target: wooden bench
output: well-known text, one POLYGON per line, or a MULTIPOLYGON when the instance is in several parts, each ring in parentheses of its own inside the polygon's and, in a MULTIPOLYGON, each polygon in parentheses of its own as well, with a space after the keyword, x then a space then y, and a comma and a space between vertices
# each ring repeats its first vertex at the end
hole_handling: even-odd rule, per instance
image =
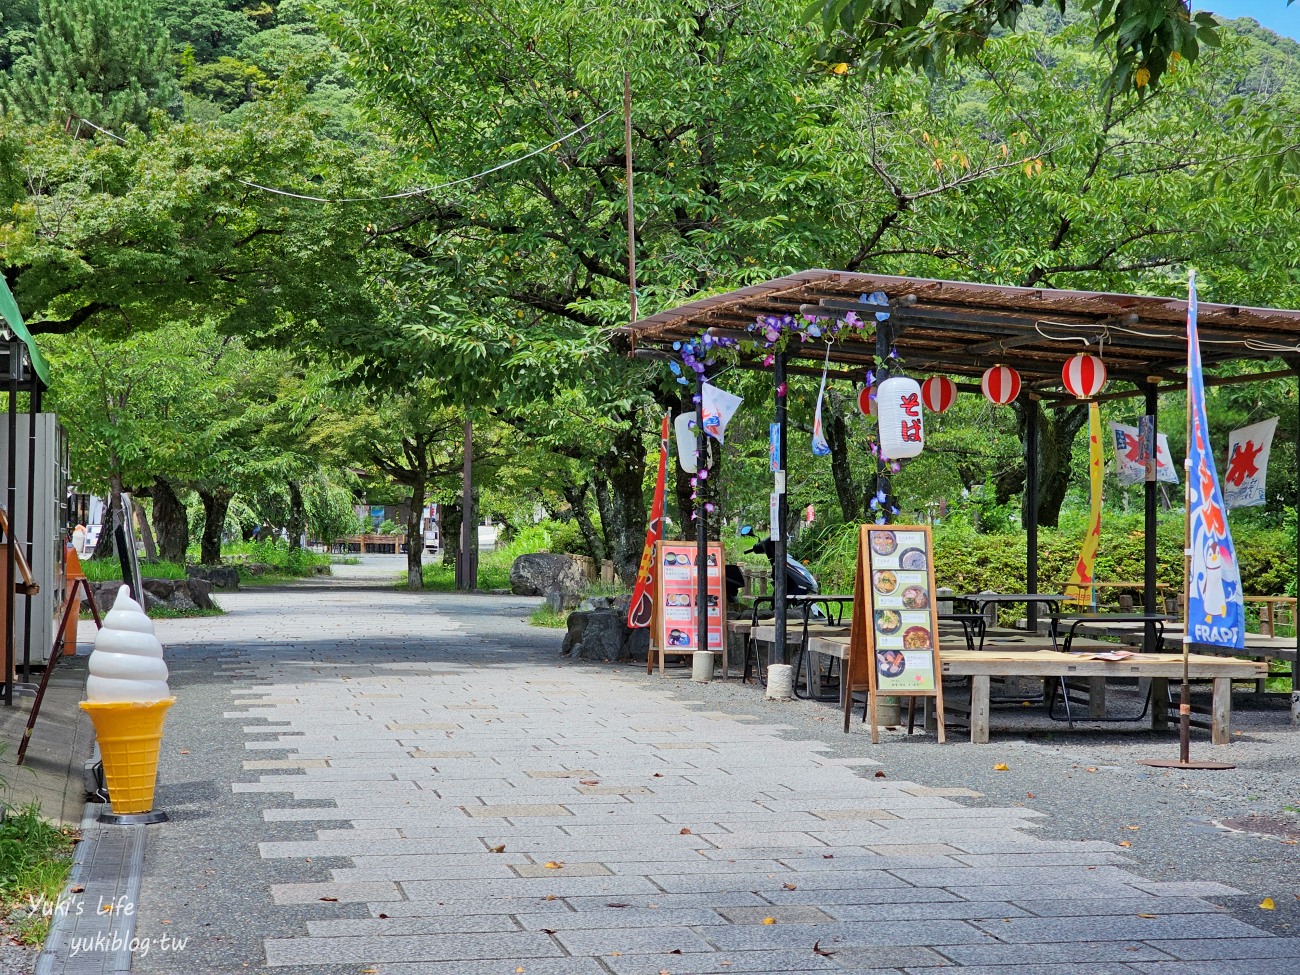
MULTIPOLYGON (((989 739, 990 678, 996 677, 1086 678, 1103 680, 1107 678, 1130 677, 1150 679, 1153 698, 1152 727, 1159 730, 1168 726, 1167 681, 1181 679, 1183 671, 1182 654, 1143 654, 1120 661, 1103 661, 1049 650, 1033 651, 986 649, 982 651, 953 650, 940 653, 943 676, 972 678, 970 726, 972 743, 987 743, 989 739)), ((1214 744, 1227 744, 1230 740, 1231 685, 1233 679, 1254 679, 1264 672, 1265 663, 1193 654, 1188 663, 1189 677, 1213 680, 1211 735, 1214 744)), ((821 653, 846 653, 848 641, 847 635, 810 636, 810 650, 821 653)))

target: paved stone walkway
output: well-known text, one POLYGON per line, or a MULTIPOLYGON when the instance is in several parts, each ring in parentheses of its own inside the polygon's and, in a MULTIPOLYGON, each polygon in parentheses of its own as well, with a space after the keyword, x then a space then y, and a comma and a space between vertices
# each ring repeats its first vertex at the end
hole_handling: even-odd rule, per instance
POLYGON ((433 596, 348 587, 340 583, 224 597, 227 617, 163 623, 179 701, 168 723, 160 798, 174 822, 151 828, 137 935, 188 939, 185 948, 136 954, 135 972, 375 973, 379 975, 636 975, 844 971, 930 973, 953 968, 984 975, 1297 975, 1296 940, 1272 937, 1198 898, 1228 891, 1215 883, 1156 884, 1128 871, 1122 849, 1109 843, 1037 840, 1034 810, 985 806, 959 783, 916 783, 878 777, 870 759, 830 759, 822 742, 785 738, 782 726, 739 720, 674 700, 670 681, 651 686, 620 670, 559 663, 559 634, 522 623, 533 603, 510 598, 433 596))

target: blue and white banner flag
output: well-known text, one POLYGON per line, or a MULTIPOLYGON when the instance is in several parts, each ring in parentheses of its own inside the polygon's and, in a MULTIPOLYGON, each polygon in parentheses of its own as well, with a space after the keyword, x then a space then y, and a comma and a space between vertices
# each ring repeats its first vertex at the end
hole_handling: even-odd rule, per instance
POLYGON ((1188 477, 1191 566, 1188 591, 1185 643, 1201 643, 1240 650, 1244 648, 1244 606, 1239 567, 1228 524, 1209 437, 1202 366, 1197 328, 1197 301, 1194 271, 1190 276, 1187 325, 1188 345, 1188 396, 1191 415, 1191 441, 1188 445, 1188 477))

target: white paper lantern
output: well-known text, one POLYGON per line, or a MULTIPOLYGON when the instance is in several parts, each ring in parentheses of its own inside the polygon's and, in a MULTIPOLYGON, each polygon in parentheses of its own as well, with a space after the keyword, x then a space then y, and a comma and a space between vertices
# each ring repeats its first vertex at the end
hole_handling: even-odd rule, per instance
POLYGON ((857 398, 858 407, 861 413, 865 416, 873 416, 875 412, 874 386, 867 385, 859 392, 857 398))
POLYGON ((882 456, 887 460, 896 460, 916 456, 922 451, 924 440, 923 416, 920 385, 913 379, 905 377, 892 377, 879 384, 875 405, 879 426, 879 439, 882 456))
POLYGON ((936 413, 946 412, 954 404, 957 393, 957 387, 954 381, 946 377, 936 376, 925 380, 921 385, 923 402, 927 409, 936 413))
POLYGON ((1084 353, 1080 353, 1065 363, 1062 372, 1062 381, 1066 389, 1077 398, 1087 400, 1098 394, 1105 385, 1107 378, 1105 363, 1099 357, 1084 353))
POLYGON ((1007 366, 997 365, 986 370, 981 380, 981 388, 986 398, 996 405, 1006 405, 1015 400, 1021 390, 1021 380, 1017 371, 1007 366))

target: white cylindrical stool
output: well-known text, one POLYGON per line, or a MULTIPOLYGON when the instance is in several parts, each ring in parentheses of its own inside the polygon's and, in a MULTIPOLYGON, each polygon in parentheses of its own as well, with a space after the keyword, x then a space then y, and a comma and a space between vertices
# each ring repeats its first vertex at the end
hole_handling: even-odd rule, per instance
POLYGON ((710 682, 713 677, 715 654, 711 651, 695 651, 692 656, 692 680, 698 682, 710 682))
POLYGON ((782 664, 772 664, 767 669, 767 684, 765 698, 775 700, 790 700, 793 696, 793 666, 782 664))

